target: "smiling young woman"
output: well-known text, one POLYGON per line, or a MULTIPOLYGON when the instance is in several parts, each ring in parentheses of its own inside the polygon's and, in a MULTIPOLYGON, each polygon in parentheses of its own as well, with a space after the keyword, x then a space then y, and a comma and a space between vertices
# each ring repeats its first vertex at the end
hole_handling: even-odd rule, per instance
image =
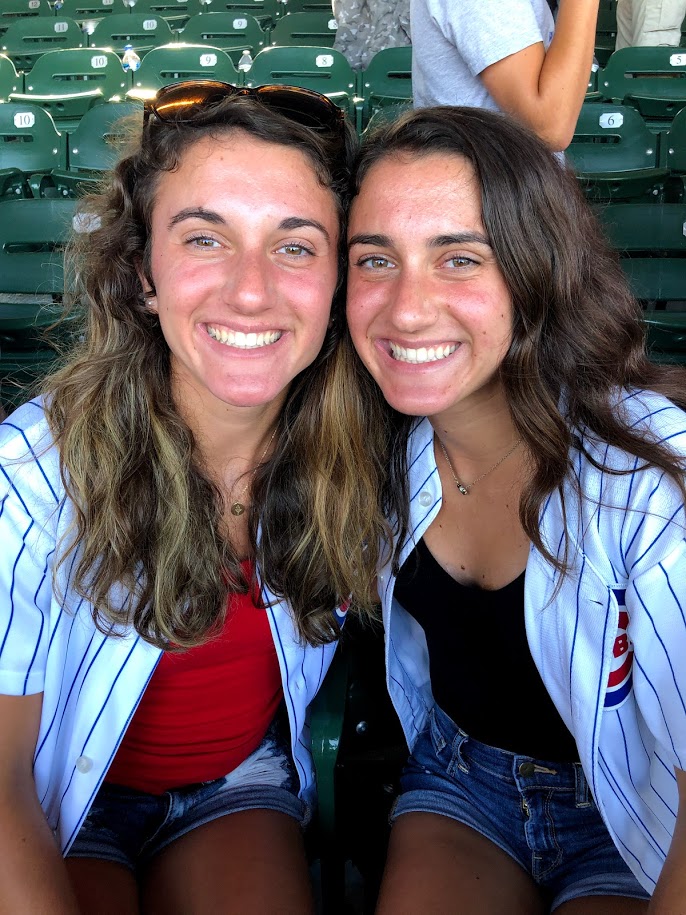
POLYGON ((388 862, 377 911, 383 915, 471 913, 478 915, 600 915, 647 912, 673 915, 686 899, 686 628, 683 611, 686 592, 686 372, 649 363, 639 309, 572 176, 534 135, 503 116, 469 107, 417 110, 366 139, 358 160, 349 225, 348 322, 355 348, 388 404, 385 495, 395 525, 394 556, 378 573, 387 643, 387 683, 411 751, 394 812, 388 862))
POLYGON ((328 98, 293 87, 262 87, 254 91, 203 81, 166 87, 145 108, 144 126, 99 193, 82 203, 91 232, 75 238, 71 254, 83 327, 63 367, 46 381, 44 395, 20 408, 0 428, 0 540, 4 546, 0 575, 0 912, 77 913, 283 912, 301 915, 313 909, 301 833, 314 800, 313 768, 307 739, 307 706, 323 680, 345 612, 366 613, 374 608, 373 580, 383 522, 376 513, 376 474, 366 446, 374 439, 348 349, 339 345, 343 321, 340 295, 341 236, 354 135, 328 98))

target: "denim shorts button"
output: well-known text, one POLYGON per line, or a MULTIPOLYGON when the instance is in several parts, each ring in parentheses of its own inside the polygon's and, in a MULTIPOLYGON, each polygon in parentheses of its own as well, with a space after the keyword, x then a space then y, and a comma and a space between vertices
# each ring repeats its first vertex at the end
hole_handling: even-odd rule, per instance
POLYGON ((529 762, 526 762, 519 765, 518 772, 521 776, 528 777, 533 775, 535 771, 535 767, 533 763, 529 762))
POLYGON ((427 507, 431 505, 433 501, 433 498, 430 492, 426 491, 422 491, 419 495, 418 499, 420 506, 427 507))

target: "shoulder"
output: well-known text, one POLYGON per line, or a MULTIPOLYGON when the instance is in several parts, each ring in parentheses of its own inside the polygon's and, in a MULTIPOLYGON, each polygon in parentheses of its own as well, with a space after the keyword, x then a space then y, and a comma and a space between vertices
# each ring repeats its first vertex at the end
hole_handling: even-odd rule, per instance
POLYGON ((25 404, 9 416, 0 426, 0 498, 4 500, 12 492, 19 500, 28 504, 43 501, 53 509, 61 498, 62 487, 60 478, 59 455, 51 435, 45 414, 43 400, 37 399, 25 404))

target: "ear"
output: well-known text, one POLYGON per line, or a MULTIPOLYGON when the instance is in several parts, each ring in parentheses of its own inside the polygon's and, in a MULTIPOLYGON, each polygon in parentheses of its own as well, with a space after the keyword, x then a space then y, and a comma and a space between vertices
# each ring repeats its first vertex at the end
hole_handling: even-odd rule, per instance
POLYGON ((155 313, 158 311, 157 304, 156 294, 151 282, 145 275, 142 270, 142 266, 139 261, 136 265, 136 270, 142 289, 142 294, 143 303, 146 309, 155 313))

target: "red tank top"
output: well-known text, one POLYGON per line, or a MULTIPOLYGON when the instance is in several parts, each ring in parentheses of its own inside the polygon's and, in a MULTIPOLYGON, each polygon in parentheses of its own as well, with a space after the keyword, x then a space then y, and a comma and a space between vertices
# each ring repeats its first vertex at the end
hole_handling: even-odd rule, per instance
MULTIPOLYGON (((153 675, 106 776, 107 781, 149 793, 160 794, 169 789, 218 778, 232 771, 259 746, 282 698, 281 676, 266 611, 254 603, 252 594, 230 597, 226 622, 221 632, 210 642, 182 653, 164 653, 153 675)), ((251 564, 244 564, 245 573, 250 574, 251 564)))

